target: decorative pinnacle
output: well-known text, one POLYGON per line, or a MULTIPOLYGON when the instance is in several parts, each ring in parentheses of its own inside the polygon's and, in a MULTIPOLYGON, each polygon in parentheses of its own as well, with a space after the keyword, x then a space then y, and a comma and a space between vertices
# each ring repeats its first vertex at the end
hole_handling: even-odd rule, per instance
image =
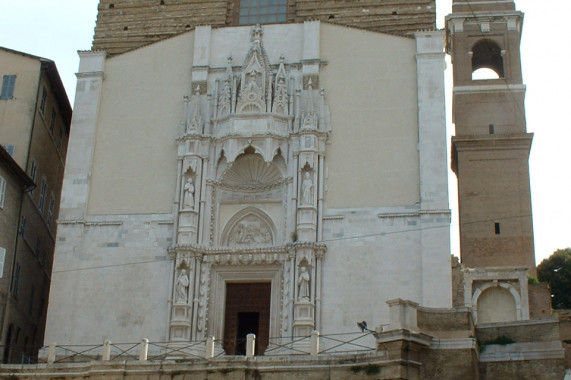
POLYGON ((260 24, 256 24, 256 25, 252 30, 252 34, 253 42, 256 43, 260 43, 262 38, 263 33, 262 28, 260 24))

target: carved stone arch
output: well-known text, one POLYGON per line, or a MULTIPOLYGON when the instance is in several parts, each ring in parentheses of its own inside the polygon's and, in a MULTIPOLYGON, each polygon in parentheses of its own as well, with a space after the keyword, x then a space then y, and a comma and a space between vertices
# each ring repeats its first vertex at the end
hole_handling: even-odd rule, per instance
POLYGON ((238 245, 249 246, 274 244, 278 239, 277 230, 275 224, 269 215, 263 211, 255 207, 246 207, 235 214, 226 224, 223 229, 220 239, 220 244, 224 246, 238 245))
POLYGON ((220 180, 225 172, 228 168, 228 163, 223 150, 222 148, 219 153, 215 156, 218 158, 216 166, 216 180, 220 180))
POLYGON ((279 146, 274 152, 272 162, 273 165, 279 169, 281 173, 283 178, 285 178, 287 174, 287 168, 286 157, 285 157, 283 152, 279 146))
POLYGON ((472 304, 474 320, 476 323, 481 322, 482 317, 478 318, 479 301, 481 296, 487 291, 491 291, 495 288, 500 288, 506 290, 513 297, 515 309, 514 311, 516 320, 522 320, 522 302, 521 297, 518 290, 511 284, 506 282, 491 282, 484 284, 477 289, 476 289, 472 297, 472 304))
POLYGON ((249 145, 244 148, 242 154, 257 154, 261 156, 265 161, 267 161, 265 156, 263 147, 259 146, 257 143, 253 142, 252 141, 249 145))
POLYGON ((255 153, 259 154, 260 156, 264 157, 264 150, 260 147, 252 143, 252 141, 239 139, 239 140, 232 139, 225 142, 222 148, 225 153, 228 164, 230 165, 241 156, 246 154, 255 153))
POLYGON ((225 171, 221 174, 220 180, 225 183, 232 185, 260 186, 273 184, 279 181, 284 177, 283 172, 279 166, 271 163, 269 165, 260 154, 254 152, 253 148, 250 150, 246 149, 245 153, 237 157, 233 165, 227 167, 225 171))

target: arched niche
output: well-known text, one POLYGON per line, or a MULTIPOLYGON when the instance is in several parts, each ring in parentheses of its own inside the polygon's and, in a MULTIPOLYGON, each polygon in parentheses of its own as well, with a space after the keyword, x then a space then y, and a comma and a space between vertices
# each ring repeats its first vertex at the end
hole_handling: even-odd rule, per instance
MULTIPOLYGON (((472 79, 479 79, 474 76, 475 71, 480 72, 480 69, 488 69, 496 73, 498 78, 504 78, 504 62, 502 50, 496 42, 490 39, 484 39, 477 42, 473 45, 471 53, 472 55, 472 79)), ((495 79, 493 78, 478 78, 481 79, 495 79)))
POLYGON ((217 177, 219 181, 232 185, 251 186, 261 186, 273 184, 283 179, 286 172, 286 165, 281 155, 276 155, 271 163, 265 162, 262 156, 256 152, 254 148, 250 146, 244 150, 244 153, 238 156, 232 165, 228 165, 225 158, 221 157, 218 163, 217 177))
POLYGON ((476 323, 484 323, 505 322, 521 320, 521 298, 518 291, 513 285, 503 282, 498 283, 489 283, 484 285, 476 290, 472 298, 472 303, 475 307, 475 318, 476 323))
POLYGON ((226 224, 221 235, 221 245, 228 246, 245 246, 268 245, 274 244, 277 240, 277 231, 274 223, 270 216, 260 209, 253 207, 247 207, 236 213, 226 224))

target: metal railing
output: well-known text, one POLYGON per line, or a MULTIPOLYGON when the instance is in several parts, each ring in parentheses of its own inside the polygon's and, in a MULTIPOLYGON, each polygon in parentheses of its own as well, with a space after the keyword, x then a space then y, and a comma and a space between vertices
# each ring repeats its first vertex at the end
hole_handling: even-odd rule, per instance
MULTIPOLYGON (((54 343, 40 349, 37 362, 49 364, 94 361, 110 362, 125 361, 138 361, 142 362, 151 361, 176 360, 199 360, 212 359, 227 355, 223 347, 236 347, 244 342, 224 342, 211 336, 204 340, 191 341, 149 342, 148 338, 136 343, 114 343, 106 339, 102 344, 88 345, 59 345, 54 343)), ((307 356, 365 353, 375 351, 375 340, 372 332, 344 333, 321 335, 315 330, 310 336, 269 337, 266 347, 258 347, 262 352, 258 355, 267 357, 296 355, 307 356)), ((236 356, 243 356, 250 358, 256 356, 256 338, 255 334, 249 334, 245 340, 245 353, 238 350, 236 356)))

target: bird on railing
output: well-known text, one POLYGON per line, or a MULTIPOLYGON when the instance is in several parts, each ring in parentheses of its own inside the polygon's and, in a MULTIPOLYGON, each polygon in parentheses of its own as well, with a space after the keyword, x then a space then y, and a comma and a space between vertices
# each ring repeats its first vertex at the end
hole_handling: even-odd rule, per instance
POLYGON ((357 326, 361 329, 362 332, 369 331, 368 329, 367 322, 365 321, 361 321, 363 322, 357 322, 357 326))

